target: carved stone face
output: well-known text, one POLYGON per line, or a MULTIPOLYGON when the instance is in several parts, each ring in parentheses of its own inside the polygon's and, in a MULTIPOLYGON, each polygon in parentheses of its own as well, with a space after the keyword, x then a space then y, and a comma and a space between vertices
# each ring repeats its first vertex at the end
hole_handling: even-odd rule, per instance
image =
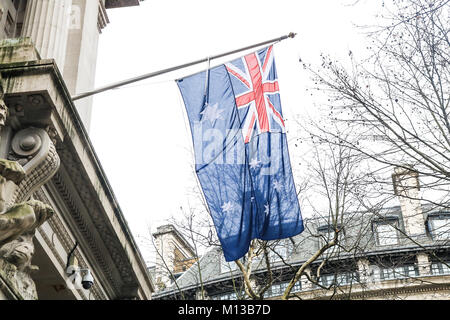
POLYGON ((8 109, 6 105, 2 99, 0 99, 0 126, 4 126, 6 122, 6 119, 8 115, 8 109))

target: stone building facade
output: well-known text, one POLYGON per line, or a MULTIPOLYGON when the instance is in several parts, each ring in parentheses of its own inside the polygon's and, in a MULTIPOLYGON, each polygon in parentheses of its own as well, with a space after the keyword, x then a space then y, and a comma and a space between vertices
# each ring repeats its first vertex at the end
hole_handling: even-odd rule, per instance
MULTIPOLYGON (((414 170, 396 169, 393 175, 394 190, 400 202, 400 206, 345 214, 339 239, 339 246, 333 248, 311 264, 293 288, 290 299, 396 299, 446 300, 450 299, 450 212, 441 205, 437 206, 429 203, 422 204, 419 199, 419 176, 414 170)), ((235 263, 226 263, 220 248, 214 248, 202 256, 198 262, 176 280, 177 286, 173 283, 164 290, 154 294, 153 299, 179 299, 182 293, 184 298, 193 299, 199 297, 200 281, 209 299, 226 300, 249 299, 243 287, 243 278, 235 263)), ((305 219, 305 232, 290 239, 273 242, 269 252, 271 276, 273 280, 264 295, 264 299, 279 299, 298 268, 334 236, 324 218, 305 219)), ((251 280, 256 287, 265 287, 270 276, 265 258, 258 256, 253 259, 251 280)))
MULTIPOLYGON (((57 66, 64 78, 67 88, 72 96, 93 89, 94 85, 99 37, 102 31, 110 21, 106 9, 120 8, 139 4, 139 0, 0 0, 0 39, 24 37, 30 37, 35 45, 42 59, 54 59, 57 66)), ((90 124, 92 101, 92 97, 75 102, 75 104, 85 126, 89 130, 90 124)))
POLYGON ((155 240, 156 258, 156 263, 154 268, 152 268, 151 273, 156 285, 160 289, 164 289, 193 265, 197 260, 195 259, 196 255, 194 249, 180 232, 172 225, 164 225, 157 228, 157 230, 153 235, 155 240))
POLYGON ((96 49, 99 34, 108 21, 106 9, 139 4, 137 0, 88 0, 1 0, 0 45, 0 300, 69 299, 92 300, 127 299, 150 299, 154 287, 145 264, 89 139, 85 124, 82 119, 83 110, 70 99, 72 95, 83 88, 78 85, 86 80, 92 81, 95 73, 96 49))

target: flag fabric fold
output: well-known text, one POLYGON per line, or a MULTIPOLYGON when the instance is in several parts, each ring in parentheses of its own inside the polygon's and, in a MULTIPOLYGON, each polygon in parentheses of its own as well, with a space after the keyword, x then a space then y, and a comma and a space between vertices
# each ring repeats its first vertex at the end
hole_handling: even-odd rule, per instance
POLYGON ((178 80, 177 83, 184 101, 192 133, 196 165, 196 172, 218 235, 226 261, 234 261, 245 255, 252 239, 271 240, 287 238, 299 234, 304 229, 290 163, 284 121, 282 115, 276 69, 273 54, 273 47, 271 46, 259 51, 203 72, 178 80))

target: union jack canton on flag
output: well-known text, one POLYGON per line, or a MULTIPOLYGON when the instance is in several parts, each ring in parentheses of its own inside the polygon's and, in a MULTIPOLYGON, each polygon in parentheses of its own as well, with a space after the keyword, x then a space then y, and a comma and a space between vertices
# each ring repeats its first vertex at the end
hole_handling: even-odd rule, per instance
POLYGON ((178 80, 177 82, 186 107, 192 134, 196 163, 196 173, 200 183, 222 247, 226 261, 235 261, 246 254, 252 239, 271 240, 288 238, 301 233, 304 228, 290 164, 284 121, 282 115, 278 81, 273 52, 273 45, 254 53, 200 73, 178 80))

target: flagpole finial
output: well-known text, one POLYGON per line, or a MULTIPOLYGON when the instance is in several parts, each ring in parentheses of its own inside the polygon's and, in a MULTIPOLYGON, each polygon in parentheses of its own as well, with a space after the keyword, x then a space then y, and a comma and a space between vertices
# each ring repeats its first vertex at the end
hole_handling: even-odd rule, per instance
POLYGON ((292 32, 291 33, 290 32, 288 36, 289 38, 293 38, 298 34, 293 32, 292 32))

